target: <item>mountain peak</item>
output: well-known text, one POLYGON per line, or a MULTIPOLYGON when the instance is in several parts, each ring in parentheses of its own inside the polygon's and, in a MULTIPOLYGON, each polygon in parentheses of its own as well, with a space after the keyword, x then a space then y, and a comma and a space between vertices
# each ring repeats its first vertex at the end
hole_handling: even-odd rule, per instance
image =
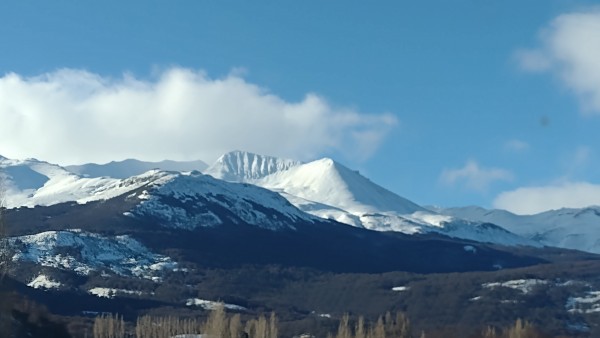
POLYGON ((303 164, 299 161, 271 156, 261 155, 249 152, 236 150, 227 153, 223 155, 212 165, 204 172, 216 178, 230 181, 243 182, 251 180, 259 179, 277 172, 284 171, 296 166, 303 164))
POLYGON ((374 183, 356 171, 352 170, 329 158, 323 158, 318 160, 292 168, 287 171, 278 173, 264 178, 259 185, 312 201, 336 207, 350 212, 355 215, 361 215, 367 213, 375 213, 387 211, 402 214, 408 214, 418 211, 426 210, 410 201, 397 195, 374 183))
POLYGON ((326 170, 329 168, 334 169, 338 169, 342 168, 343 171, 344 167, 346 169, 351 170, 346 167, 333 159, 331 158, 326 157, 310 162, 311 165, 318 166, 326 170))
POLYGON ((315 163, 321 163, 327 165, 332 165, 339 164, 336 161, 328 157, 326 157, 313 161, 315 163))

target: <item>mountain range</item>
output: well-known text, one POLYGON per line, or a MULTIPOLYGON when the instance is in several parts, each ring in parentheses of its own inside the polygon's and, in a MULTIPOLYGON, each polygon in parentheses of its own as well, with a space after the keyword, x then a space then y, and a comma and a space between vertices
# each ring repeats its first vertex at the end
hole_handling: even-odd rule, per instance
POLYGON ((477 222, 493 223, 525 238, 534 240, 544 245, 579 250, 596 253, 600 253, 600 207, 592 206, 581 208, 564 208, 556 210, 552 210, 532 215, 517 215, 505 210, 491 210, 474 206, 468 207, 442 208, 431 207, 431 209, 441 214, 477 222))
MULTIPOLYGON (((263 311, 268 308, 285 314, 290 322, 304 323, 310 313, 338 316, 347 311, 359 311, 372 316, 391 308, 404 310, 422 318, 433 316, 434 322, 476 324, 489 303, 522 317, 541 313, 552 318, 566 318, 550 326, 558 332, 574 323, 589 323, 600 303, 591 298, 600 283, 590 272, 598 269, 596 221, 600 213, 596 208, 568 209, 521 217, 504 211, 478 208, 434 208, 419 205, 380 186, 358 173, 327 157, 309 163, 237 151, 224 154, 215 163, 202 169, 201 162, 144 162, 131 160, 68 168, 34 159, 16 160, 0 157, 0 176, 7 208, 4 217, 12 262, 10 274, 20 292, 47 305, 52 312, 67 316, 80 316, 88 313, 119 312, 131 318, 148 311, 203 311, 220 299, 233 311, 263 311), (530 304, 530 295, 542 291, 552 295, 552 303, 530 304), (450 299, 441 306, 435 306, 440 297, 450 299), (431 308, 448 309, 432 315, 431 308), (463 311, 473 317, 456 317, 463 311), (584 249, 590 253, 563 249, 584 249)), ((422 322, 423 327, 431 328, 431 322, 422 322)))
MULTIPOLYGON (((178 162, 174 161, 144 162, 136 160, 63 167, 34 159, 14 160, 0 157, 0 173, 5 183, 5 204, 10 208, 25 206, 50 205, 72 201, 83 203, 115 197, 148 184, 159 176, 180 175, 182 180, 201 176, 199 172, 223 181, 248 184, 264 188, 279 194, 301 211, 323 219, 330 219, 356 227, 379 231, 393 231, 407 234, 437 233, 458 238, 508 245, 552 246, 600 253, 599 209, 595 207, 555 210, 535 215, 521 216, 502 210, 488 210, 478 207, 443 208, 421 206, 378 185, 360 174, 329 158, 325 158, 307 163, 294 160, 260 155, 242 151, 233 151, 223 155, 209 167, 200 161, 178 162), (168 174, 159 171, 173 172, 168 174)), ((204 221, 211 224, 210 217, 205 216, 204 221)))

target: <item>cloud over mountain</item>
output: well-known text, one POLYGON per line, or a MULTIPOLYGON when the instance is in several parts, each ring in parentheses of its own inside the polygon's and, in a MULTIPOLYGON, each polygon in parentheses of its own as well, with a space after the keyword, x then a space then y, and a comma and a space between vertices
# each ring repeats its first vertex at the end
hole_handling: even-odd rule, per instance
POLYGON ((321 153, 336 151, 349 154, 358 149, 364 159, 377 149, 385 136, 398 122, 392 114, 367 114, 353 109, 335 106, 316 94, 308 93, 300 102, 290 102, 265 89, 234 74, 214 79, 199 71, 182 68, 170 68, 149 81, 125 74, 122 78, 112 78, 82 70, 66 69, 31 77, 10 73, 0 78, 0 153, 10 157, 37 157, 60 163, 100 162, 133 157, 146 160, 179 159, 202 159, 211 161, 224 152, 234 149, 247 149, 259 152, 302 159, 313 157, 321 153))
POLYGON ((507 210, 517 214, 534 214, 553 209, 570 208, 581 208, 596 205, 600 205, 600 185, 584 182, 564 182, 559 184, 544 186, 537 186, 523 187, 513 190, 504 192, 498 195, 493 203, 493 207, 507 210))

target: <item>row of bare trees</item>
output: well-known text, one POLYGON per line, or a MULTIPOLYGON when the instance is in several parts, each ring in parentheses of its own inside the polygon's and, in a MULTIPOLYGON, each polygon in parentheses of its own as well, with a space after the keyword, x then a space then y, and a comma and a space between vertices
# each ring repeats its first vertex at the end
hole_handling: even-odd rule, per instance
MULTIPOLYGON (((399 312, 393 315, 389 312, 384 316, 379 318, 375 323, 366 323, 364 317, 360 316, 354 325, 350 325, 350 318, 348 314, 344 315, 340 321, 337 333, 335 336, 330 333, 329 338, 412 338, 412 330, 409 319, 403 313, 399 312)), ((423 332, 420 337, 426 337, 423 332)))
POLYGON ((114 338, 121 338, 125 337, 125 323, 122 316, 109 314, 103 314, 95 319, 93 330, 93 337, 114 338))
MULTIPOLYGON (((409 320, 404 313, 398 313, 394 316, 389 311, 385 316, 381 317, 374 323, 366 324, 363 317, 358 317, 353 326, 348 315, 344 315, 340 321, 336 335, 330 334, 328 338, 410 338, 414 337, 412 333, 413 330, 409 320)), ((480 334, 472 337, 487 338, 543 338, 547 337, 531 323, 518 318, 513 325, 505 328, 495 328, 490 326, 482 330, 480 334)), ((419 338, 426 338, 425 331, 421 331, 419 338)))
MULTIPOLYGON (((210 312, 205 322, 194 318, 162 317, 143 316, 139 317, 133 330, 127 330, 123 318, 116 315, 104 315, 97 317, 94 324, 93 333, 93 338, 123 338, 127 337, 144 338, 162 338, 175 337, 196 338, 202 333, 202 337, 219 338, 275 338, 279 337, 278 321, 276 316, 273 312, 268 318, 262 315, 254 319, 250 319, 243 323, 240 314, 228 316, 222 303, 210 312)), ((388 312, 385 316, 380 316, 376 322, 367 323, 362 315, 352 323, 349 315, 345 315, 341 318, 336 334, 329 333, 328 338, 400 338, 427 337, 423 331, 418 336, 413 336, 412 329, 409 319, 402 313, 392 314, 388 312)), ((488 327, 473 337, 488 338, 542 338, 546 337, 529 322, 518 319, 513 325, 504 329, 499 329, 488 327)))
MULTIPOLYGON (((276 316, 273 312, 268 318, 262 315, 255 319, 251 319, 243 323, 240 314, 227 315, 223 304, 218 304, 211 312, 205 322, 194 318, 163 317, 143 316, 139 317, 133 330, 136 338, 148 338, 183 337, 203 334, 211 338, 278 338, 278 321, 276 316)), ((93 338, 118 338, 133 337, 127 331, 122 317, 108 314, 97 317, 94 322, 93 333, 93 338)))
POLYGON ((542 333, 532 324, 530 322, 519 319, 517 319, 514 325, 502 330, 491 327, 488 327, 482 332, 481 337, 484 338, 542 338, 547 336, 542 333))

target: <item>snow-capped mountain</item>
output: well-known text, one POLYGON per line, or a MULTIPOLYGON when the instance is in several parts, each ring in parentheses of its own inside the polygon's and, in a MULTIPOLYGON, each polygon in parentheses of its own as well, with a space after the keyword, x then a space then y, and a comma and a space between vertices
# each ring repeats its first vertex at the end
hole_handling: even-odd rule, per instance
POLYGON ((329 209, 357 214, 363 214, 383 212, 393 212, 401 214, 407 214, 427 210, 410 201, 399 196, 373 183, 361 175, 328 158, 323 159, 304 164, 245 152, 233 152, 224 155, 205 172, 213 177, 229 181, 251 183, 281 193, 293 203, 315 213, 317 209, 329 209), (257 163, 273 163, 269 170, 257 172, 257 163))
POLYGON ((323 159, 307 163, 236 151, 224 155, 206 171, 216 178, 194 172, 189 173, 152 171, 123 179, 107 177, 83 177, 57 165, 33 159, 21 160, 0 159, 0 173, 5 183, 6 198, 5 203, 10 208, 23 206, 50 205, 72 201, 82 203, 113 198, 151 185, 154 192, 148 195, 138 194, 137 198, 148 198, 131 211, 132 215, 152 215, 163 220, 163 224, 173 227, 193 228, 201 225, 212 226, 224 223, 224 218, 272 229, 290 227, 298 220, 309 221, 315 216, 373 230, 402 232, 408 234, 434 232, 460 238, 511 245, 538 245, 534 240, 521 238, 499 227, 479 222, 467 221, 433 212, 387 190, 354 171, 330 159, 323 159), (219 215, 214 212, 215 206, 222 210, 219 215), (228 181, 251 184, 233 184, 228 181))
MULTIPOLYGON (((41 205, 35 208, 11 208, 6 215, 13 257, 24 283, 41 288, 69 288, 81 284, 82 280, 67 282, 60 275, 66 273, 102 275, 103 271, 121 276, 154 280, 173 270, 183 257, 197 264, 228 267, 239 264, 277 264, 343 271, 380 272, 398 270, 426 272, 449 271, 492 270, 500 266, 522 266, 541 262, 537 258, 516 256, 511 253, 466 241, 434 236, 423 238, 391 233, 368 231, 320 218, 298 209, 279 193, 252 184, 228 182, 197 172, 169 172, 154 170, 125 179, 80 177, 58 166, 35 160, 16 161, 3 159, 2 173, 10 189, 9 200, 12 206, 41 205), (414 256, 416 252, 424 261, 404 258, 414 256), (446 260, 433 259, 449 253, 446 260), (59 204, 64 201, 74 201, 79 203, 59 204), (39 181, 24 178, 36 177, 39 181)), ((276 174, 292 170, 317 185, 326 186, 317 173, 328 167, 332 168, 324 180, 329 181, 336 179, 329 187, 306 197, 335 192, 335 184, 341 184, 343 193, 328 202, 350 200, 358 188, 365 193, 352 206, 362 201, 380 201, 379 208, 394 207, 383 199, 389 192, 377 186, 371 191, 367 180, 333 162, 327 160, 305 165, 297 164, 276 174)), ((469 234, 490 240, 489 233, 495 233, 497 238, 515 243, 514 235, 494 226, 470 227, 469 234)), ((398 201, 409 211, 422 212, 426 210, 397 196, 398 201)), ((396 217, 390 211, 390 215, 374 213, 370 217, 396 217)), ((454 231, 466 231, 458 226, 454 231)), ((449 224, 442 229, 453 229, 449 224)), ((374 207, 368 211, 379 211, 374 207)))
POLYGON ((0 178, 3 184, 5 203, 7 207, 11 208, 24 206, 31 207, 38 205, 50 205, 72 201, 83 203, 94 200, 106 199, 117 196, 146 184, 147 182, 134 177, 123 180, 103 177, 99 178, 84 178, 67 170, 63 167, 34 159, 18 160, 13 160, 5 158, 0 158, 0 178))
POLYGON ((147 162, 134 159, 129 159, 121 161, 114 161, 104 164, 99 164, 91 163, 80 165, 75 165, 65 166, 66 170, 84 177, 94 178, 103 177, 107 177, 123 179, 138 175, 154 169, 169 171, 187 172, 196 170, 200 171, 204 170, 209 166, 204 162, 199 160, 195 161, 176 161, 166 160, 158 162, 147 162))
POLYGON ((143 187, 141 193, 135 192, 127 196, 127 199, 136 199, 140 201, 131 211, 131 216, 150 216, 159 220, 164 226, 169 227, 189 229, 200 227, 211 227, 228 223, 238 224, 243 223, 273 230, 288 228, 293 229, 295 224, 302 222, 313 223, 317 218, 301 211, 289 203, 286 199, 271 191, 253 185, 232 183, 214 178, 197 172, 185 173, 153 171, 136 177, 139 181, 150 182, 143 187))
POLYGON ((464 221, 453 217, 437 214, 374 183, 359 173, 350 169, 331 159, 326 158, 307 163, 300 163, 244 152, 235 151, 224 155, 205 172, 217 178, 237 182, 244 182, 260 186, 279 193, 299 209, 321 218, 330 219, 358 227, 381 231, 396 231, 408 234, 434 232, 456 237, 486 242, 491 242, 512 245, 539 245, 533 240, 524 239, 497 226, 475 222, 464 221), (263 163, 271 163, 268 170, 257 170, 263 163))
POLYGON ((567 208, 548 211, 532 215, 517 215, 504 210, 490 210, 474 206, 469 207, 449 208, 431 208, 438 213, 472 221, 493 223, 524 237, 536 240, 546 245, 586 251, 600 254, 600 207, 596 206, 577 209, 571 209, 567 208))
MULTIPOLYGON (((176 262, 178 270, 201 266, 227 268, 246 265, 263 264, 313 268, 325 271, 354 272, 381 272, 392 271, 437 272, 491 270, 537 264, 545 261, 532 255, 517 255, 506 249, 443 236, 412 236, 398 233, 371 231, 321 219, 302 212, 291 205, 278 194, 252 185, 229 183, 203 175, 153 172, 158 178, 148 185, 114 198, 82 204, 64 204, 31 208, 9 209, 5 215, 11 240, 17 276, 27 284, 42 274, 52 281, 66 283, 60 274, 67 273, 81 275, 90 271, 97 271, 91 275, 102 278, 102 270, 126 277, 141 279, 152 279, 173 270, 174 266, 168 265, 161 273, 151 274, 157 263, 176 262)), ((71 282, 80 285, 86 279, 78 279, 71 282)))
POLYGON ((71 201, 83 203, 99 200, 105 200, 129 193, 131 198, 135 200, 135 208, 129 211, 132 216, 154 216, 170 227, 193 228, 199 226, 215 226, 225 222, 244 223, 272 229, 291 227, 299 221, 310 222, 315 218, 299 210, 278 194, 253 185, 232 183, 212 178, 197 171, 184 173, 153 170, 140 175, 122 179, 104 177, 94 178, 81 177, 59 166, 33 159, 23 160, 10 160, 5 158, 0 161, 0 173, 5 183, 6 198, 5 205, 10 208, 25 206, 32 207, 38 205, 46 206, 71 201), (140 193, 133 191, 143 189, 140 193))
POLYGON ((305 199, 333 206, 359 214, 363 214, 383 212, 392 212, 400 214, 408 214, 425 210, 416 204, 389 191, 377 185, 358 173, 349 169, 329 158, 323 158, 303 165, 299 165, 284 171, 279 171, 255 181, 261 186, 305 199))

